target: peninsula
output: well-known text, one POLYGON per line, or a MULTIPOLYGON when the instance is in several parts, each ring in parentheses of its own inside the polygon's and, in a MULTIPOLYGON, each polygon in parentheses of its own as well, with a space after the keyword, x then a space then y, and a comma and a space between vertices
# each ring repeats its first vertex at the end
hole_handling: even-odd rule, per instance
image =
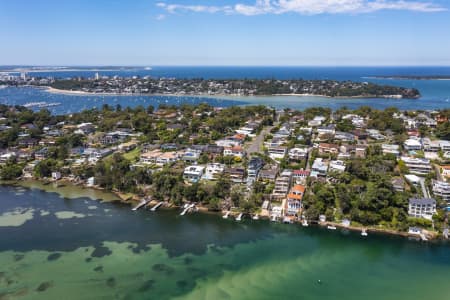
POLYGON ((141 77, 136 76, 130 77, 115 77, 100 76, 97 72, 94 78, 79 78, 60 79, 28 77, 25 73, 22 77, 8 78, 0 78, 0 84, 15 86, 23 85, 44 86, 51 87, 53 91, 57 90, 70 92, 104 94, 156 94, 171 95, 248 96, 297 95, 302 95, 332 97, 379 98, 415 99, 420 97, 420 92, 416 89, 384 85, 379 85, 368 82, 340 81, 332 80, 316 80, 294 79, 287 80, 267 79, 205 79, 201 78, 193 79, 155 78, 149 76, 141 77))
POLYGON ((277 111, 267 106, 254 106, 219 108, 204 103, 194 106, 185 104, 180 106, 161 105, 157 108, 139 106, 135 108, 108 105, 68 115, 51 115, 48 110, 33 111, 26 107, 0 105, 0 180, 33 179, 45 182, 61 180, 117 193, 125 202, 130 199, 143 200, 140 205, 157 205, 185 207, 184 213, 194 207, 223 213, 223 218, 268 218, 276 222, 309 224, 319 223, 332 229, 341 226, 349 229, 362 230, 364 234, 377 231, 421 237, 425 239, 448 235, 447 213, 450 208, 450 110, 430 111, 400 111, 394 108, 379 110, 364 107, 354 110, 343 108, 334 111, 319 107, 306 109, 302 111, 289 109, 277 111))

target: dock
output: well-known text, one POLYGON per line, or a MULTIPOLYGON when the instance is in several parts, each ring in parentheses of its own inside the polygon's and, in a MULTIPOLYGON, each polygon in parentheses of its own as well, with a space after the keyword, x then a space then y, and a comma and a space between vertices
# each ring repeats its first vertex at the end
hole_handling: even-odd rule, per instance
POLYGON ((179 214, 182 216, 183 216, 191 209, 196 205, 194 204, 188 204, 190 205, 185 206, 187 205, 184 206, 184 210, 179 214))
POLYGON ((243 213, 240 213, 236 219, 236 221, 241 221, 242 219, 243 213))
POLYGON ((142 199, 140 203, 136 206, 133 208, 132 209, 133 211, 137 211, 139 209, 143 207, 150 202, 150 200, 144 199, 142 199))
POLYGON ((162 205, 163 205, 164 202, 162 201, 158 203, 150 209, 152 210, 150 211, 155 211, 162 205))

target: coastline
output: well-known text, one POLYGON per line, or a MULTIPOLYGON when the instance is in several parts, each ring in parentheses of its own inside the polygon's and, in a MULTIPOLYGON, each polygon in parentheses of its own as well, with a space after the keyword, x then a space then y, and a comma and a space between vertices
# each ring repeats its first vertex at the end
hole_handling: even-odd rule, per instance
POLYGON ((187 97, 212 98, 224 98, 228 97, 233 98, 238 97, 243 99, 257 97, 275 97, 279 96, 300 97, 320 97, 324 98, 347 99, 402 99, 406 100, 411 99, 419 99, 420 97, 413 98, 395 97, 395 95, 382 96, 372 95, 350 96, 331 96, 319 94, 310 94, 306 93, 300 94, 282 94, 260 95, 252 95, 230 94, 213 94, 215 95, 207 94, 188 94, 178 93, 164 94, 156 93, 152 94, 146 93, 111 93, 105 92, 99 93, 80 91, 58 89, 51 87, 47 86, 43 88, 45 88, 46 92, 54 94, 76 95, 81 96, 85 95, 98 96, 157 96, 180 97, 186 96, 187 97))
MULTIPOLYGON (((74 199, 82 197, 87 197, 94 200, 109 202, 116 201, 132 206, 139 204, 140 198, 134 194, 128 194, 128 195, 113 191, 107 191, 103 189, 95 187, 88 187, 84 185, 79 185, 67 180, 61 180, 56 182, 52 181, 45 182, 33 179, 33 180, 0 181, 0 184, 13 187, 20 187, 39 190, 50 193, 56 193, 65 198, 74 199)), ((381 228, 373 226, 355 226, 357 225, 345 226, 341 223, 331 222, 323 222, 321 223, 312 223, 313 226, 321 226, 319 227, 334 226, 342 230, 347 230, 359 232, 366 230, 365 232, 409 238, 417 238, 420 240, 419 236, 396 230, 381 228)), ((224 212, 219 212, 209 211, 205 206, 197 205, 197 211, 201 213, 205 213, 217 215, 217 217, 221 217, 224 212)), ((427 235, 428 241, 439 241, 443 240, 437 232, 433 232, 427 231, 427 235)), ((179 209, 179 206, 171 205, 163 209, 179 209)), ((158 201, 151 200, 148 205, 155 205, 158 201)), ((300 227, 302 223, 298 221, 293 223, 300 227)), ((268 218, 261 218, 261 220, 268 220, 268 218)))

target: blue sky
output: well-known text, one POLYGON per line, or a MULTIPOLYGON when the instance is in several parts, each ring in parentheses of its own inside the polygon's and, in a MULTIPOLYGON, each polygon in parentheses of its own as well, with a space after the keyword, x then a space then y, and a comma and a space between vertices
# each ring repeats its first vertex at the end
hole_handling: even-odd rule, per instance
POLYGON ((450 1, 442 0, 210 0, 35 0, 0 0, 0 32, 2 42, 0 48, 0 64, 65 65, 328 65, 450 65, 450 1))

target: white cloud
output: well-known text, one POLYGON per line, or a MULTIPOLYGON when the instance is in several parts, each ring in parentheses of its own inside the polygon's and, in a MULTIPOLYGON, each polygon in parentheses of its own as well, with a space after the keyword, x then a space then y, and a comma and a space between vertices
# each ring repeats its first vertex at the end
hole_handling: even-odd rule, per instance
POLYGON ((221 6, 195 5, 169 4, 161 2, 156 5, 170 13, 185 12, 195 12, 214 13, 237 14, 245 15, 249 16, 267 14, 273 14, 296 13, 305 15, 328 14, 341 14, 345 13, 352 14, 368 13, 383 10, 400 10, 422 12, 433 12, 446 11, 447 9, 430 1, 426 1, 386 0, 256 0, 255 4, 251 5, 241 3, 237 3, 233 5, 221 6))
POLYGON ((167 17, 165 16, 167 15, 161 14, 158 15, 154 18, 159 21, 163 20, 167 17))

